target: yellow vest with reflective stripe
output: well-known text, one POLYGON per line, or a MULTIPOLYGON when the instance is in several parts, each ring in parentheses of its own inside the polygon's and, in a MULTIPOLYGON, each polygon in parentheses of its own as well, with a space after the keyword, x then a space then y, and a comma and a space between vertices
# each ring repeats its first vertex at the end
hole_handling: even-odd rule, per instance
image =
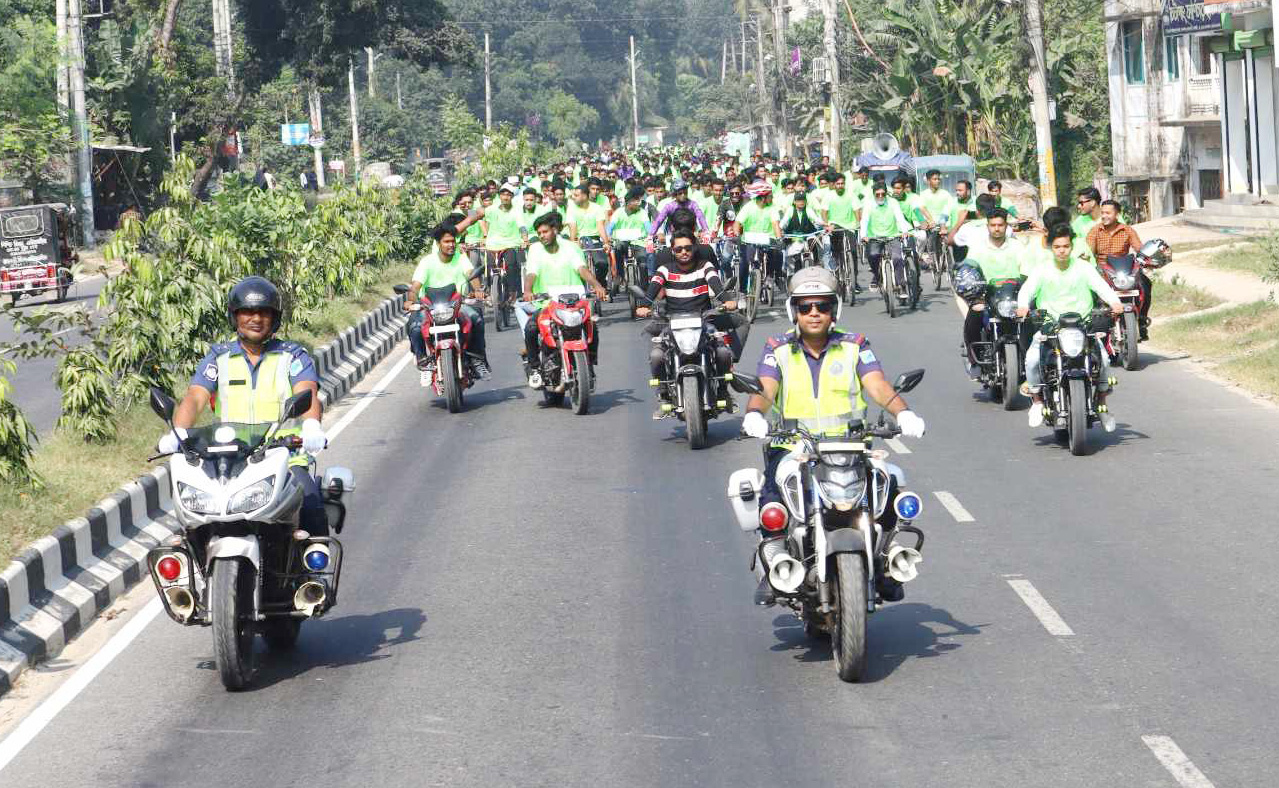
MULTIPOLYGON (((218 421, 250 424, 273 423, 279 419, 284 402, 292 395, 289 368, 292 358, 288 352, 270 351, 263 354, 259 364, 255 384, 247 358, 242 354, 221 353, 217 358, 218 389, 213 412, 218 421)), ((294 420, 287 423, 274 433, 275 438, 300 434, 300 428, 294 420)), ((290 460, 290 465, 307 465, 310 456, 298 450, 290 460)))
POLYGON ((834 340, 821 360, 818 395, 814 397, 812 372, 804 356, 806 352, 798 341, 778 348, 774 353, 782 378, 781 394, 777 403, 782 418, 798 420, 803 428, 814 435, 830 437, 846 436, 848 423, 864 420, 867 409, 857 371, 859 344, 834 340))

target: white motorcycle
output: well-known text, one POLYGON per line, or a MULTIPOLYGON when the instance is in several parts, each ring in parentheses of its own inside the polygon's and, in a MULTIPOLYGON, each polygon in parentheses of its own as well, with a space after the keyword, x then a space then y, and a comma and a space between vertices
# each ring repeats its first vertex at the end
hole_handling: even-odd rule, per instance
MULTIPOLYGON (((276 437, 281 424, 310 410, 312 395, 308 390, 287 399, 279 422, 263 424, 223 422, 191 428, 169 461, 175 515, 184 529, 147 554, 149 569, 167 614, 178 624, 212 626, 216 663, 224 686, 231 691, 246 688, 255 673, 254 639, 260 632, 272 650, 287 650, 295 644, 302 621, 323 615, 336 604, 343 551, 338 539, 313 535, 298 527, 304 491, 290 470, 291 451, 301 448, 299 436, 276 437)), ((334 466, 326 471, 321 488, 332 531, 340 534, 345 520, 344 495, 355 488, 351 470, 334 466)), ((174 400, 154 386, 149 400, 154 411, 172 427, 174 400)))
MULTIPOLYGON (((902 470, 886 460, 887 452, 870 448, 873 437, 891 438, 901 433, 895 425, 884 425, 882 415, 878 426, 849 425, 849 435, 835 439, 812 435, 792 420, 783 420, 768 438, 797 444, 778 464, 775 477, 783 503, 759 504, 764 475, 756 468, 739 469, 729 477, 727 495, 742 531, 763 533, 750 565, 759 578, 766 577, 777 601, 796 611, 810 637, 831 637, 838 676, 845 682, 861 681, 866 667, 866 618, 882 604, 881 579, 884 575, 901 584, 916 578, 924 540, 923 532, 910 524, 922 513, 922 500, 917 493, 903 490, 905 479, 902 470), (907 532, 916 538, 913 547, 897 543, 897 537, 907 532)), ((923 369, 901 374, 893 386, 898 393, 910 392, 923 379, 923 369)), ((733 377, 735 388, 748 393, 759 393, 758 378, 738 373, 733 377)))

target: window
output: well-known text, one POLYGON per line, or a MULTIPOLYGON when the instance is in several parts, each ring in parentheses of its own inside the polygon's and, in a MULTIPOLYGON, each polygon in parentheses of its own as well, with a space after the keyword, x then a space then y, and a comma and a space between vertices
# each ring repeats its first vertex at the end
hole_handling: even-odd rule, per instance
POLYGON ((1175 36, 1171 37, 1165 37, 1164 41, 1165 45, 1164 49, 1165 69, 1167 77, 1169 81, 1175 81, 1180 79, 1180 64, 1179 60, 1180 44, 1181 37, 1175 36))
POLYGON ((1190 56, 1192 76, 1200 77, 1212 75, 1214 69, 1214 57, 1209 45, 1210 37, 1201 35, 1190 37, 1190 56))
POLYGON ((1126 81, 1131 84, 1145 83, 1144 46, 1142 34, 1142 20, 1123 21, 1121 29, 1122 42, 1126 81))

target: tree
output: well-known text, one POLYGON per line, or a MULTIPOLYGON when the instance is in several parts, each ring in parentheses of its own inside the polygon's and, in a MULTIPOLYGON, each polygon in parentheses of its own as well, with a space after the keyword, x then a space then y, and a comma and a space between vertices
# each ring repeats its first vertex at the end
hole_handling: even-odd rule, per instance
POLYGON ((483 125, 468 109, 465 101, 458 96, 452 95, 446 99, 441 109, 441 123, 444 139, 454 148, 470 148, 479 144, 483 135, 483 125))
POLYGON ((583 131, 600 123, 600 115, 595 109, 584 104, 572 95, 562 90, 556 90, 546 102, 546 122, 548 134, 561 143, 577 140, 583 131))

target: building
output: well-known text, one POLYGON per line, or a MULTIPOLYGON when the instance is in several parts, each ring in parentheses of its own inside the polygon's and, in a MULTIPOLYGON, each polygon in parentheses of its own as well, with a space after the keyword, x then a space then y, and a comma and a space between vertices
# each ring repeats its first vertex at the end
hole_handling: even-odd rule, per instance
POLYGON ((1172 215, 1224 197, 1244 200, 1279 193, 1279 138, 1276 134, 1275 113, 1279 92, 1273 45, 1274 10, 1271 0, 1104 0, 1112 145, 1114 195, 1127 204, 1136 220, 1172 215))

